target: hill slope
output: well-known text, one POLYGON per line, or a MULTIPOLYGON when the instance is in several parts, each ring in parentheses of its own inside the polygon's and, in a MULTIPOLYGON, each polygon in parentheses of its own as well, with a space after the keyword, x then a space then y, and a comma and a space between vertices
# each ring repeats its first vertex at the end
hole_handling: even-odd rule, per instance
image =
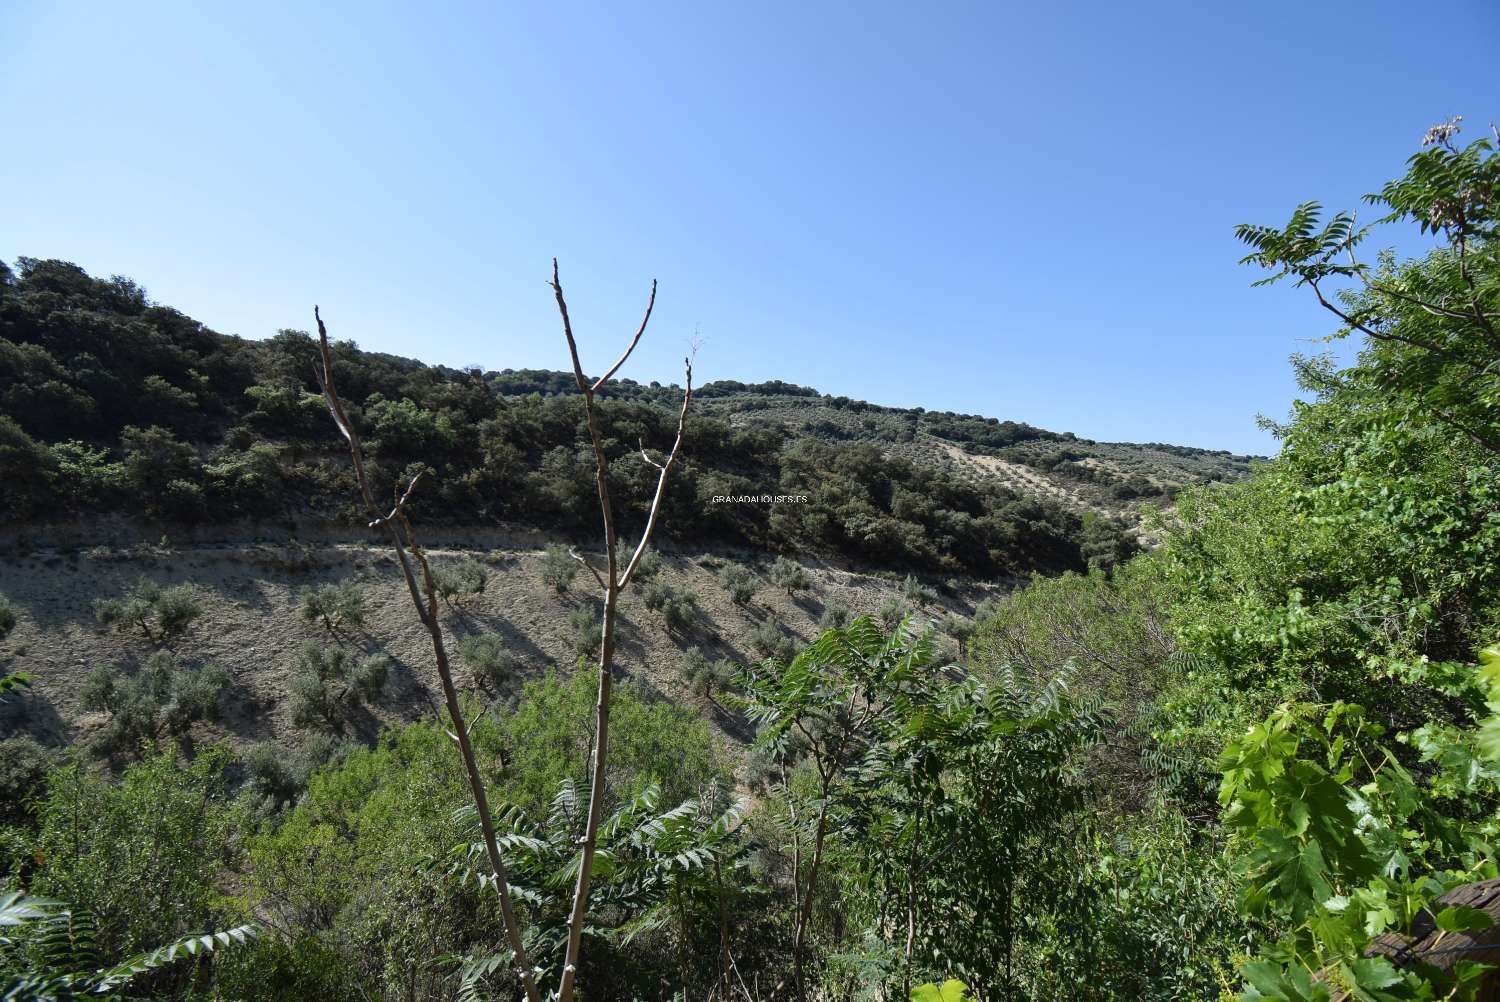
MULTIPOLYGON (((1140 499, 1165 500, 1184 482, 1243 477, 1248 458, 1180 447, 1103 444, 996 419, 880 407, 782 383, 746 385, 728 381, 703 386, 685 447, 685 461, 665 503, 665 530, 683 542, 710 540, 776 551, 857 557, 874 565, 983 576, 1069 569, 1114 561, 1132 549, 1132 507, 1140 499), (723 503, 717 497, 803 496, 797 504, 723 503)), ((0 501, 34 526, 105 512, 163 523, 260 522, 286 527, 358 523, 346 461, 311 380, 312 341, 291 330, 260 342, 222 335, 149 298, 127 278, 98 279, 65 262, 20 258, 16 272, 0 264, 0 501)), ((581 408, 569 374, 461 371, 363 350, 343 341, 336 346, 339 381, 367 438, 381 491, 423 465, 434 473, 413 511, 424 524, 536 527, 583 539, 597 533, 592 462, 579 433, 581 408)), ((667 445, 674 429, 679 390, 624 381, 611 388, 602 411, 624 522, 640 521, 652 481, 635 450, 667 445)))

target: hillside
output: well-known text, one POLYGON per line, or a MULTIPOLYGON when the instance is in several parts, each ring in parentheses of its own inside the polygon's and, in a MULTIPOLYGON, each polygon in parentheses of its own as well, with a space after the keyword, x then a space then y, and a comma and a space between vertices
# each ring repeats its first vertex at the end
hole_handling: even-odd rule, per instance
MULTIPOLYGON (((116 753, 130 750, 104 733, 111 717, 83 705, 91 674, 102 668, 124 678, 141 676, 152 657, 166 651, 184 671, 221 667, 230 679, 213 719, 196 721, 190 730, 198 742, 225 739, 240 747, 266 741, 292 750, 320 729, 293 720, 293 678, 306 645, 390 659, 390 678, 382 695, 334 730, 347 737, 371 742, 381 726, 432 717, 442 697, 426 635, 415 617, 393 560, 384 548, 349 533, 327 533, 313 540, 233 541, 206 531, 192 541, 11 549, 0 562, 0 590, 18 620, 8 639, 9 669, 25 671, 34 679, 30 692, 0 705, 0 737, 24 732, 52 745, 94 745, 116 753), (162 588, 186 585, 201 612, 180 635, 165 639, 149 637, 131 621, 117 628, 97 622, 96 604, 128 595, 143 578, 162 588), (335 631, 301 617, 301 601, 310 588, 351 584, 361 597, 363 624, 335 631)), ((769 583, 766 562, 752 553, 672 551, 652 579, 696 598, 688 623, 670 631, 661 614, 646 607, 642 591, 629 592, 621 605, 619 657, 620 673, 648 697, 697 709, 725 741, 742 745, 752 734, 745 721, 692 678, 690 650, 713 662, 748 664, 775 652, 801 649, 838 615, 878 614, 895 607, 928 619, 971 616, 975 603, 1002 590, 971 585, 962 595, 923 594, 903 604, 901 581, 821 562, 807 564, 808 587, 793 597, 769 583), (731 564, 751 571, 754 596, 745 603, 733 602, 717 574, 731 564)), ((595 641, 598 627, 576 628, 569 616, 596 608, 595 589, 580 576, 562 593, 543 582, 544 539, 537 534, 468 531, 432 535, 429 550, 439 569, 470 559, 481 562, 489 577, 482 590, 444 605, 444 627, 458 653, 467 637, 496 636, 509 653, 503 679, 486 678, 459 653, 462 689, 482 700, 514 697, 522 684, 554 669, 570 675, 580 657, 579 634, 595 641)), ((129 537, 129 526, 114 526, 115 537, 129 537)))
MULTIPOLYGON (((666 531, 684 544, 711 541, 770 551, 856 558, 876 567, 983 576, 1059 571, 1115 562, 1135 548, 1136 505, 1166 503, 1183 484, 1244 478, 1250 458, 1183 447, 1097 443, 993 418, 881 407, 788 384, 721 381, 700 388, 680 471, 666 500, 666 531), (714 496, 805 495, 806 504, 715 504, 714 496)), ((313 342, 289 329, 260 342, 219 334, 150 297, 131 279, 97 279, 64 262, 20 258, 14 271, 0 263, 0 502, 45 539, 48 527, 112 513, 163 525, 243 524, 299 529, 356 522, 346 459, 312 381, 313 342)), ((363 350, 347 340, 336 345, 338 378, 367 439, 380 492, 422 466, 434 474, 413 508, 423 524, 536 528, 584 540, 597 534, 592 461, 578 433, 582 412, 571 374, 539 371, 462 371, 363 350)), ((668 443, 680 390, 621 381, 607 390, 602 415, 624 520, 640 520, 650 480, 635 451, 668 443)))

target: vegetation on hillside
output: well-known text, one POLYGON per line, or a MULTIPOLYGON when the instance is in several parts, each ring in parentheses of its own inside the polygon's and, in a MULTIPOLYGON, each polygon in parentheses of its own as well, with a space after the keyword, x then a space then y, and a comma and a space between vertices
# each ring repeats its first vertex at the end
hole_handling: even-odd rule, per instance
MULTIPOLYGON (((168 522, 336 520, 357 523, 347 456, 326 436, 326 414, 313 373, 316 339, 289 329, 261 342, 220 335, 149 296, 129 278, 96 279, 67 262, 19 258, 14 270, 0 262, 0 504, 22 518, 53 519, 77 513, 114 512, 168 522)), ((931 449, 903 452, 916 435, 938 437, 956 448, 1008 456, 1047 471, 1097 454, 1107 465, 1078 466, 1077 477, 1137 485, 1109 502, 1117 512, 1190 481, 1242 476, 1245 459, 1199 450, 1096 446, 1022 425, 966 416, 885 409, 786 384, 721 381, 701 391, 708 409, 689 429, 681 468, 665 499, 666 530, 676 536, 798 552, 844 553, 881 564, 985 573, 1083 568, 1100 536, 1124 546, 1121 526, 1107 519, 1085 526, 1082 511, 1040 491, 930 462, 931 449), (714 497, 806 495, 802 504, 716 503, 714 497), (825 411, 858 421, 854 429, 816 415, 825 411)), ((433 489, 412 501, 412 512, 427 522, 490 524, 503 520, 593 537, 593 459, 581 430, 584 413, 571 373, 456 370, 366 351, 345 340, 334 345, 336 379, 369 449, 372 484, 381 498, 419 469, 430 470, 433 489)), ((671 444, 681 389, 614 380, 599 391, 602 444, 612 460, 671 444)), ((641 524, 654 482, 639 463, 619 462, 611 478, 623 527, 641 524)))
MULTIPOLYGON (((1243 226, 1249 263, 1305 288, 1361 350, 1347 369, 1321 357, 1294 361, 1306 396, 1279 431, 1283 452, 1242 484, 1187 487, 1153 525, 1160 548, 1033 583, 947 630, 962 646, 957 662, 915 618, 937 595, 914 577, 879 618, 824 606, 829 628, 810 645, 796 642, 768 615, 755 638, 766 658, 728 671, 694 648, 682 660, 695 681, 755 730, 749 748, 728 756, 695 713, 610 682, 608 612, 580 600, 580 641, 593 636, 602 671, 546 674, 511 704, 463 699, 446 719, 389 729, 369 748, 306 743, 302 769, 211 748, 177 752, 166 736, 139 733, 147 754, 113 777, 76 749, 57 756, 7 741, 0 784, 23 807, 0 815, 0 978, 12 994, 36 983, 93 989, 122 960, 193 934, 254 931, 218 940, 211 964, 194 952, 113 976, 135 996, 189 999, 518 998, 527 976, 599 999, 979 999, 1376 1001, 1476 999, 1490 955, 1372 953, 1375 937, 1429 926, 1455 938, 1490 927, 1486 911, 1434 904, 1447 889, 1500 874, 1500 394, 1500 156, 1488 140, 1460 147, 1453 124, 1436 128, 1401 177, 1370 198, 1385 218, 1436 233, 1438 247, 1416 259, 1357 258, 1368 231, 1308 203, 1283 227, 1243 226), (57 958, 60 907, 35 900, 65 900, 89 958, 57 958), (503 934, 507 904, 520 928, 519 950, 503 934), (600 706, 613 711, 605 756, 600 706)), ((716 583, 749 609, 762 587, 813 603, 817 588, 788 561, 762 579, 727 573, 716 583)), ((463 660, 498 684, 507 670, 490 641, 469 643, 463 660)), ((428 586, 425 615, 440 659, 443 616, 463 615, 428 586)), ((598 401, 612 421, 649 393, 598 401)), ((313 676, 359 688, 355 672, 321 671, 308 652, 313 676)), ((155 652, 170 692, 171 654, 155 652)))

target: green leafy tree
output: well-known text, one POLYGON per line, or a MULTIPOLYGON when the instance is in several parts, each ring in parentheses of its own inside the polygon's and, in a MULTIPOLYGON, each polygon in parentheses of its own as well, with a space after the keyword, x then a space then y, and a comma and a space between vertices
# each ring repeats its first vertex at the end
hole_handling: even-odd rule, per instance
POLYGON ((472 557, 466 557, 455 563, 445 563, 434 565, 433 572, 436 589, 443 600, 451 605, 457 601, 482 594, 488 581, 488 569, 480 562, 472 557))
POLYGON ((331 636, 337 636, 341 628, 361 628, 364 624, 364 596, 358 585, 353 582, 329 583, 306 589, 301 594, 300 614, 304 622, 311 624, 321 623, 331 636))
POLYGON ((572 557, 566 548, 558 544, 550 544, 545 548, 542 558, 541 576, 543 583, 552 588, 559 594, 565 593, 569 588, 579 568, 577 561, 572 557))
POLYGON ((468 666, 477 685, 497 690, 511 679, 518 667, 518 660, 499 635, 492 634, 477 634, 464 637, 457 643, 457 651, 461 660, 468 666))
POLYGON ((769 579, 774 586, 783 590, 790 597, 811 588, 811 580, 805 568, 799 563, 786 557, 778 557, 772 564, 769 574, 769 579))
POLYGON ((738 605, 748 605, 753 599, 756 588, 754 574, 747 568, 738 564, 730 563, 723 567, 717 575, 718 581, 728 594, 733 602, 738 605))
POLYGON ((101 624, 123 628, 130 625, 139 626, 147 640, 160 643, 182 636, 203 611, 193 585, 183 584, 164 588, 143 576, 122 599, 95 600, 94 607, 97 621, 101 624))
POLYGON ((310 643, 304 646, 296 659, 290 685, 292 721, 297 727, 341 729, 351 712, 379 700, 389 680, 391 661, 387 655, 376 654, 361 658, 342 646, 322 646, 310 643))

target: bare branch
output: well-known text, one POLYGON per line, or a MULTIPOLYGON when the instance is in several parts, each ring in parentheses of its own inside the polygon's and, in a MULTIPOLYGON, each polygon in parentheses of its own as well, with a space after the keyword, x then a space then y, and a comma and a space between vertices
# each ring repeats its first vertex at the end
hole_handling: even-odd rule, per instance
POLYGON ((577 553, 571 554, 592 572, 604 591, 589 802, 584 831, 578 843, 581 851, 567 926, 567 940, 557 1002, 572 1002, 582 944, 582 933, 604 798, 617 602, 646 548, 660 512, 667 477, 682 447, 686 417, 691 399, 691 359, 687 360, 688 383, 679 417, 676 441, 664 464, 655 463, 641 446, 641 455, 661 472, 645 530, 622 576, 618 562, 615 521, 608 481, 608 458, 604 449, 595 394, 630 356, 646 330, 654 305, 656 286, 654 280, 644 318, 622 357, 593 384, 585 377, 558 272, 558 264, 554 258, 552 283, 578 387, 584 398, 586 420, 596 465, 596 481, 605 536, 607 574, 601 575, 577 553))
POLYGON ((580 554, 574 549, 569 549, 569 555, 578 562, 591 573, 602 589, 607 589, 608 585, 603 578, 593 566, 580 554))
POLYGON ((384 528, 395 552, 418 617, 428 631, 448 714, 457 733, 447 731, 459 746, 498 895, 508 945, 513 954, 515 971, 523 986, 528 1002, 542 1002, 520 934, 520 927, 512 904, 506 866, 501 856, 487 796, 454 685, 442 633, 435 582, 426 555, 416 541, 404 507, 422 476, 415 475, 389 514, 380 517, 368 479, 360 440, 335 386, 333 361, 327 332, 319 312, 315 306, 322 366, 317 378, 333 419, 349 446, 352 466, 373 527, 384 528), (421 573, 420 587, 413 560, 421 573))
POLYGON ((643 461, 659 470, 662 469, 662 464, 658 463, 650 457, 646 451, 642 440, 638 440, 638 448, 643 461))
POLYGON ((550 285, 553 289, 563 325, 565 338, 569 348, 576 381, 579 388, 587 398, 591 402, 593 390, 584 374, 580 360, 575 339, 572 330, 568 309, 560 282, 558 262, 554 256, 550 285))
POLYGON ((653 279, 644 316, 634 336, 622 355, 610 369, 593 384, 593 390, 597 392, 623 365, 628 359, 643 335, 649 322, 653 309, 657 286, 657 281, 653 279))
POLYGON ((692 355, 684 359, 685 373, 685 389, 675 441, 665 463, 658 466, 660 472, 656 489, 649 511, 648 520, 639 543, 620 580, 620 589, 625 588, 630 582, 636 569, 648 546, 658 518, 663 500, 668 476, 677 459, 683 443, 686 421, 692 397, 692 355))

